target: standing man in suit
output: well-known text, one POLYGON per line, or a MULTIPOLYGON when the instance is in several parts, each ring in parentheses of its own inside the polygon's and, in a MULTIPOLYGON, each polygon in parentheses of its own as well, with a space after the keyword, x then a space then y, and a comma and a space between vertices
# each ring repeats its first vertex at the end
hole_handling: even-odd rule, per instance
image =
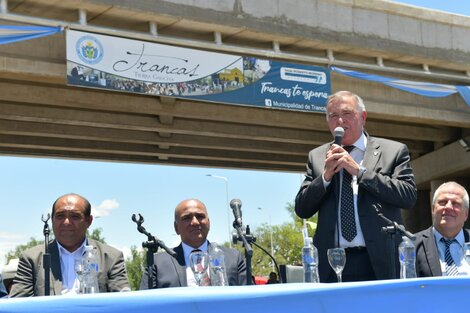
POLYGON ((346 251, 346 264, 343 274, 343 281, 359 281, 392 278, 388 262, 391 251, 388 251, 386 236, 380 231, 384 223, 377 213, 375 208, 380 207, 383 214, 391 220, 402 223, 400 208, 407 209, 413 207, 416 201, 417 192, 413 174, 409 163, 410 159, 407 147, 403 144, 386 139, 371 137, 364 130, 367 114, 363 101, 359 96, 348 91, 340 91, 328 97, 326 118, 330 132, 334 134, 336 127, 344 128, 343 146, 329 142, 310 151, 308 160, 306 176, 296 197, 295 204, 295 213, 302 218, 309 218, 318 212, 318 222, 313 244, 319 249, 319 273, 321 282, 336 282, 336 277, 328 262, 327 253, 328 248, 343 247, 346 251), (349 204, 341 203, 341 192, 345 201, 349 197, 349 204), (341 185, 342 180, 351 183, 341 185))
POLYGON ((433 225, 429 228, 422 231, 416 234, 415 246, 416 250, 416 269, 418 277, 470 275, 469 265, 463 262, 463 254, 462 247, 464 242, 470 242, 470 236, 469 230, 463 228, 464 224, 468 217, 469 209, 469 197, 468 193, 463 186, 455 182, 446 182, 439 186, 435 191, 432 202, 432 217, 433 225))
MULTIPOLYGON (((58 295, 78 292, 79 285, 74 268, 74 260, 83 256, 86 245, 91 245, 97 249, 97 256, 99 264, 98 281, 100 292, 109 292, 130 290, 122 252, 109 246, 86 237, 86 231, 92 223, 91 206, 88 200, 78 194, 67 194, 57 198, 52 207, 52 225, 55 238, 49 245, 49 252, 51 257, 50 282, 50 295, 58 295)), ((16 275, 14 279, 10 295, 12 297, 40 296, 45 294, 44 289, 44 272, 43 265, 44 243, 24 251, 20 259, 16 275)))
MULTIPOLYGON (((194 250, 198 249, 207 253, 210 243, 207 238, 210 228, 210 221, 206 207, 202 202, 196 199, 188 199, 179 203, 175 210, 174 229, 181 239, 181 244, 173 249, 176 254, 175 258, 166 252, 155 254, 154 260, 155 262, 152 267, 153 281, 153 288, 193 286, 197 285, 192 271, 189 265, 189 254, 194 250)), ((219 248, 224 251, 225 267, 229 285, 246 285, 246 266, 245 261, 240 252, 237 250, 225 247, 220 245, 219 248)), ((148 273, 146 269, 141 282, 141 289, 148 289, 148 273)))

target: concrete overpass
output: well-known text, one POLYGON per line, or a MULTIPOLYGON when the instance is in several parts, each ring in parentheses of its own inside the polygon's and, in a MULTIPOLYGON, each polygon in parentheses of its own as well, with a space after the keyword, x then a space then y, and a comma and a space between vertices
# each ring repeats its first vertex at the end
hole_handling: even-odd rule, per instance
MULTIPOLYGON (((8 25, 23 24, 48 25, 186 47, 261 57, 322 66, 335 65, 370 73, 411 80, 470 86, 470 17, 449 14, 378 0, 167 0, 0 0, 0 23, 8 25)), ((65 35, 61 34, 18 43, 0 46, 0 154, 198 166, 304 172, 308 150, 331 139, 323 114, 254 108, 70 87, 65 84, 65 35)), ((416 230, 429 225, 429 192, 442 180, 455 179, 470 189, 470 108, 458 95, 434 99, 418 96, 375 83, 357 80, 332 73, 332 91, 349 89, 364 98, 368 112, 367 130, 373 135, 390 138, 406 143, 411 150, 415 175, 420 191, 420 199, 416 210, 406 217, 409 228, 416 230)))

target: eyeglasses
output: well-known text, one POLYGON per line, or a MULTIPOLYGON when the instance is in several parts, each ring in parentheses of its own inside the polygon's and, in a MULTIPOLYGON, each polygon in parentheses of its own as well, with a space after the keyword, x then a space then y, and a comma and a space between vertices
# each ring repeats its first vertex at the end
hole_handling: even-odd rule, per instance
POLYGON ((328 115, 328 119, 331 120, 336 120, 340 118, 341 118, 344 120, 348 120, 353 119, 356 115, 357 112, 355 111, 345 111, 347 112, 335 113, 329 113, 328 115))

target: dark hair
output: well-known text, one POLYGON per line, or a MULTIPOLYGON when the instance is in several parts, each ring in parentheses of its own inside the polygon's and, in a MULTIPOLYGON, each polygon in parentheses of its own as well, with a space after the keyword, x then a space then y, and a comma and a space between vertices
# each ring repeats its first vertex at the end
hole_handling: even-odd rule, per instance
POLYGON ((84 201, 85 207, 85 216, 88 217, 91 215, 91 205, 89 201, 87 199, 80 195, 73 193, 69 193, 61 196, 55 200, 52 206, 52 217, 54 217, 55 211, 55 207, 58 201, 63 198, 66 197, 70 196, 74 196, 78 197, 84 201))

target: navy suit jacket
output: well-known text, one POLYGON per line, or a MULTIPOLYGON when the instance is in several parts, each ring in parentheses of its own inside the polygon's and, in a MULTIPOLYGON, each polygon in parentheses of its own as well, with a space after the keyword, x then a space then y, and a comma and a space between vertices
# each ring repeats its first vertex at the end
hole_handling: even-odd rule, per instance
MULTIPOLYGON (((154 254, 154 264, 152 268, 153 281, 152 288, 183 287, 187 286, 186 266, 182 244, 173 249, 176 253, 176 257, 173 257, 169 254, 165 252, 154 254)), ((238 250, 233 249, 222 246, 218 246, 223 250, 226 270, 229 285, 246 285, 246 266, 245 261, 241 254, 238 250)), ((141 289, 148 289, 148 268, 145 269, 141 282, 141 289)))
MULTIPOLYGON (((416 236, 415 243, 414 241, 416 252, 416 271, 418 277, 429 277, 442 276, 442 271, 440 263, 438 250, 434 235, 431 227, 415 234, 416 236)), ((469 242, 470 234, 468 229, 463 230, 465 242, 469 242)))
MULTIPOLYGON (((387 236, 380 231, 385 222, 378 216, 374 206, 379 205, 384 216, 402 225, 401 208, 406 209, 414 207, 417 196, 417 191, 412 170, 409 163, 410 157, 406 145, 398 142, 380 138, 371 137, 367 135, 367 144, 362 165, 368 170, 364 173, 358 175, 358 210, 359 220, 372 266, 377 279, 391 279, 391 272, 389 266, 390 252, 387 246, 387 236)), ((327 249, 335 247, 335 242, 338 236, 336 229, 338 217, 339 181, 339 175, 334 176, 329 186, 325 189, 323 184, 322 175, 324 171, 326 154, 332 143, 328 143, 310 151, 308 160, 306 177, 301 186, 295 200, 295 210, 297 215, 302 218, 309 218, 318 212, 318 220, 316 232, 314 238, 314 245, 318 248, 319 256, 319 272, 321 281, 325 283, 330 275, 334 275, 327 259, 327 249)))

